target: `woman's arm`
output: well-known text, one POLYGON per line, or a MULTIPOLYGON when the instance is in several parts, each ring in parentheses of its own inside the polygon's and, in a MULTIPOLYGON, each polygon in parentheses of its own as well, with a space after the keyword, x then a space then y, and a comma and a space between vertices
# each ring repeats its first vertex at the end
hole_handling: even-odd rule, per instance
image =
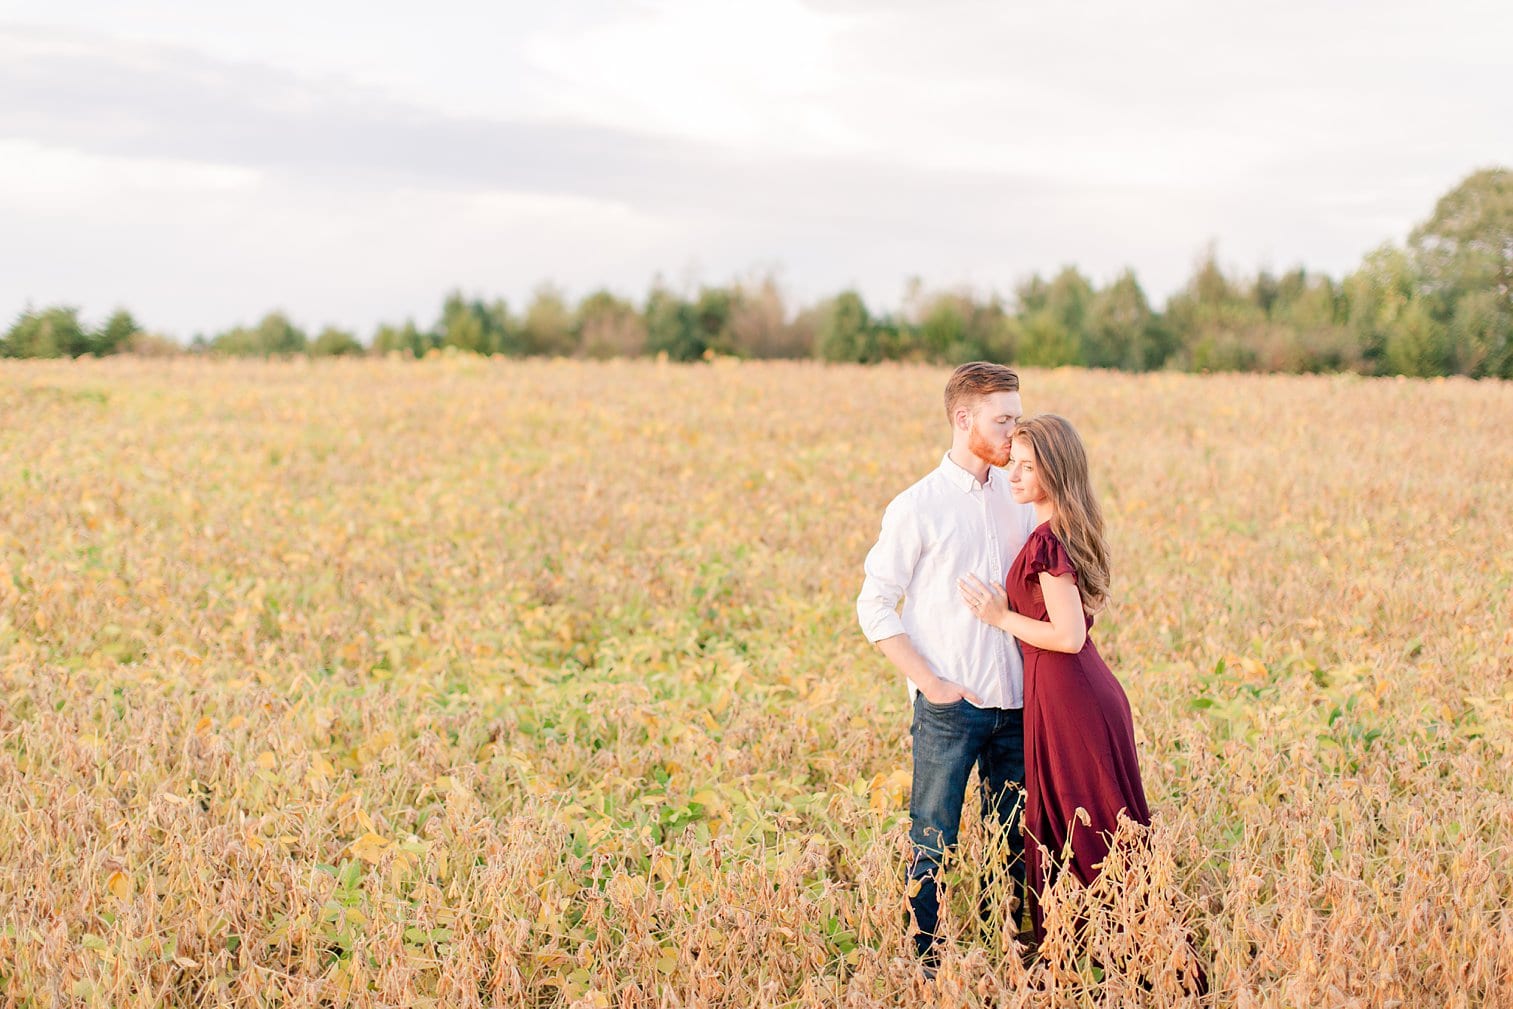
POLYGON ((1087 629, 1079 591, 1072 574, 1052 575, 1048 572, 1040 572, 1039 577, 1049 620, 1039 621, 1009 610, 1005 589, 998 585, 987 585, 970 574, 958 582, 964 601, 981 620, 1009 633, 1026 644, 1049 651, 1078 653, 1086 641, 1087 629))

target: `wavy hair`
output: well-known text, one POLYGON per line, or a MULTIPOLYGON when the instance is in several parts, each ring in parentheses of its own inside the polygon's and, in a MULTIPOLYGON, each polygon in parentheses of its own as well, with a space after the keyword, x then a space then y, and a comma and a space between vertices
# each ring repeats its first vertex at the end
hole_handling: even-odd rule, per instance
POLYGON ((997 392, 1018 392, 1020 388, 1019 377, 1014 370, 1006 366, 984 361, 976 361, 961 365, 954 370, 944 390, 944 403, 948 421, 951 421, 957 405, 964 400, 973 401, 997 392))
POLYGON ((1076 569, 1084 607, 1091 614, 1107 602, 1110 583, 1110 563, 1101 509, 1091 487, 1085 450, 1081 439, 1068 420, 1056 414, 1043 414, 1021 421, 1014 431, 1013 441, 1027 441, 1033 450, 1039 482, 1055 508, 1050 527, 1068 552, 1076 569))

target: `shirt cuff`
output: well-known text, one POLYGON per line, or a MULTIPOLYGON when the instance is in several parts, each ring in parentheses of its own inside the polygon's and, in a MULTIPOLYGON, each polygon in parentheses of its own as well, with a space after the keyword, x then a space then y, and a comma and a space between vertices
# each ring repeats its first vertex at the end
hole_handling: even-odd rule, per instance
POLYGON ((906 633, 903 623, 897 612, 890 609, 883 614, 863 612, 859 613, 862 630, 870 642, 875 643, 893 636, 906 633))

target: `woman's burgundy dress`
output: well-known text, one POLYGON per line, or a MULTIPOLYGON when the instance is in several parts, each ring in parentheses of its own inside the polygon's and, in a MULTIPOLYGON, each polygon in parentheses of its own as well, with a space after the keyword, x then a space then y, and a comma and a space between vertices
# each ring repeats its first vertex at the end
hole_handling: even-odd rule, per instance
MULTIPOLYGON (((1096 877, 1121 811, 1131 820, 1148 825, 1149 815, 1137 760, 1130 706, 1126 696, 1089 637, 1076 655, 1039 649, 1023 642, 1025 696, 1026 860, 1036 938, 1043 936, 1042 912, 1036 897, 1050 881, 1040 845, 1058 860, 1071 835, 1071 858, 1054 871, 1067 868, 1086 885, 1096 877), (1091 821, 1085 826, 1076 815, 1080 806, 1091 821)), ((1007 597, 1014 611, 1036 620, 1049 619, 1039 581, 1040 572, 1077 575, 1068 552, 1045 522, 1030 535, 1007 575, 1007 597)))

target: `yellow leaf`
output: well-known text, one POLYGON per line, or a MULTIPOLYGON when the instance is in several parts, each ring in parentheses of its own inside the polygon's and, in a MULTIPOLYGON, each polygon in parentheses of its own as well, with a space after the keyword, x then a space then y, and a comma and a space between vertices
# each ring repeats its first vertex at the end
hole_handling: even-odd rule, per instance
POLYGON ((391 845, 391 841, 377 834, 370 831, 350 844, 348 849, 352 855, 368 863, 376 863, 387 848, 391 845))
POLYGON ((130 897, 132 890, 132 880, 124 873, 118 870, 112 872, 107 879, 106 886, 110 893, 118 899, 124 900, 130 897))
POLYGON ((307 784, 313 787, 320 785, 334 775, 335 769, 333 765, 323 757, 317 756, 312 759, 305 776, 307 784))
POLYGON ((365 763, 375 758, 388 747, 397 743, 399 738, 394 730, 384 730, 370 739, 366 740, 357 747, 354 755, 360 763, 365 763))
POLYGON ((263 751, 256 759, 256 765, 263 770, 273 770, 276 765, 276 756, 270 751, 263 751))
POLYGON ((418 866, 419 860, 417 856, 411 852, 398 849, 390 871, 390 885, 397 889, 410 875, 414 869, 418 866))

